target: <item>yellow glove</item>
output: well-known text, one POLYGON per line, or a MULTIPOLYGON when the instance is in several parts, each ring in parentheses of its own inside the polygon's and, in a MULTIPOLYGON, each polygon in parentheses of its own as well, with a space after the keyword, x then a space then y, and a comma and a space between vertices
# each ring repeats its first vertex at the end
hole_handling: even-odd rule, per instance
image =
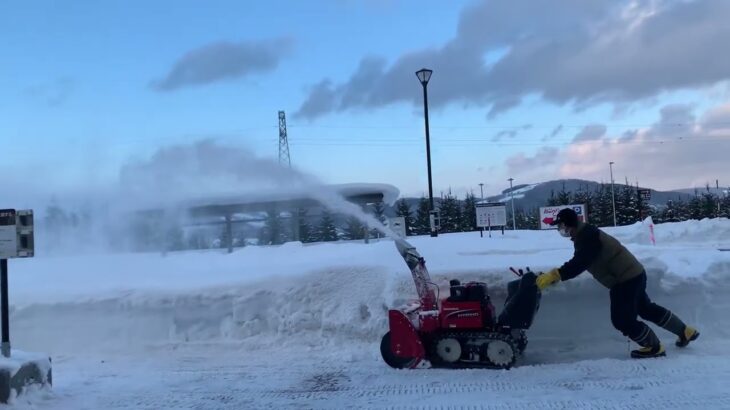
POLYGON ((555 268, 546 273, 543 273, 538 276, 536 280, 536 284, 541 291, 549 286, 561 281, 561 277, 557 268, 555 268))

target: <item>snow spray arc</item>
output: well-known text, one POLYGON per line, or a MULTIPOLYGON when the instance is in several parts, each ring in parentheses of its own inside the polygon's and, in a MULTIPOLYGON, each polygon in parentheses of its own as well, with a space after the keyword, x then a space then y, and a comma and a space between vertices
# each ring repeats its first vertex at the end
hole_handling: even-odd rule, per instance
POLYGON ((301 171, 282 166, 271 158, 260 157, 244 147, 219 144, 209 139, 193 143, 161 148, 147 160, 126 164, 120 172, 120 198, 135 198, 135 205, 139 206, 142 197, 150 204, 166 203, 168 208, 176 208, 175 204, 193 200, 197 202, 228 195, 258 197, 269 195, 278 198, 305 197, 316 201, 332 211, 356 218, 370 229, 375 229, 384 235, 393 238, 398 236, 373 216, 366 213, 357 205, 348 201, 333 188, 325 185, 315 177, 301 171))
POLYGON ((366 226, 371 229, 375 229, 387 237, 395 239, 398 236, 392 230, 372 215, 366 213, 357 205, 348 201, 342 196, 329 187, 320 185, 313 185, 308 187, 307 192, 307 196, 319 202, 324 206, 333 211, 341 213, 356 218, 366 226))

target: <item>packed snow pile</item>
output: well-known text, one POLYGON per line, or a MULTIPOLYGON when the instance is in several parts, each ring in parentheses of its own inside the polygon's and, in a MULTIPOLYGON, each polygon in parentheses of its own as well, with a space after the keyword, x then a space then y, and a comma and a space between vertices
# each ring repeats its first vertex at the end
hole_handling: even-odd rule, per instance
MULTIPOLYGON (((336 343, 345 339, 375 343, 387 327, 387 308, 398 306, 416 297, 410 273, 390 239, 373 243, 349 242, 305 245, 294 243, 270 247, 247 247, 229 255, 217 250, 161 254, 123 254, 46 257, 11 262, 11 296, 14 341, 25 348, 52 352, 65 352, 70 349, 129 350, 156 344, 227 340, 243 341, 262 348, 273 339, 283 343, 336 343)), ((640 224, 606 230, 624 241, 644 263, 650 276, 649 287, 659 298, 686 297, 699 307, 715 293, 727 291, 730 280, 730 252, 721 252, 717 248, 730 246, 730 220, 718 220, 655 225, 656 245, 645 245, 646 227, 640 224)), ((428 268, 442 292, 448 292, 449 278, 486 281, 497 304, 504 296, 506 283, 514 278, 508 267, 529 267, 536 271, 557 267, 572 256, 572 243, 553 231, 508 231, 481 238, 478 232, 409 238, 426 260, 428 268)), ((605 291, 586 274, 546 294, 546 303, 559 294, 571 300, 607 298, 605 291)), ((538 317, 536 329, 553 320, 538 317)), ((560 301, 561 306, 573 306, 560 301)))
MULTIPOLYGON (((668 359, 637 363, 627 360, 628 341, 611 326, 607 292, 587 274, 547 290, 529 334, 529 346, 516 367, 508 372, 489 370, 414 370, 412 374, 388 368, 379 356, 379 340, 387 328, 387 309, 401 306, 416 297, 411 275, 391 240, 313 244, 290 243, 280 246, 243 248, 229 255, 219 250, 157 254, 105 254, 44 257, 10 262, 11 337, 14 348, 47 352, 53 357, 55 380, 53 390, 18 398, 11 407, 17 409, 118 409, 209 408, 214 410, 249 408, 452 408, 462 406, 482 409, 488 396, 490 408, 685 408, 689 407, 724 408, 730 404, 726 386, 730 368, 726 355, 730 333, 730 253, 718 249, 730 248, 730 220, 718 220, 655 225, 655 245, 648 244, 646 223, 606 230, 620 238, 647 267, 649 296, 703 331, 699 343, 681 351, 673 346, 674 336, 659 328, 656 333, 668 347, 668 359)), ((450 278, 487 281, 497 311, 501 311, 506 283, 516 277, 507 268, 528 266, 537 272, 557 266, 572 256, 572 243, 553 231, 508 231, 480 237, 479 232, 408 238, 425 258, 432 277, 445 295, 450 278)))

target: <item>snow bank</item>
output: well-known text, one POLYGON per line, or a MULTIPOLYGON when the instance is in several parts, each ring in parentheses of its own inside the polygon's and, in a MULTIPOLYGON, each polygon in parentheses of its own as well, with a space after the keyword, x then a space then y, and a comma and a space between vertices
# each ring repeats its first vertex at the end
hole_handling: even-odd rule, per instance
MULTIPOLYGON (((390 239, 368 244, 358 242, 305 245, 298 243, 269 247, 248 247, 229 255, 219 251, 150 254, 98 255, 90 257, 44 257, 10 262, 13 345, 54 354, 72 351, 124 351, 159 344, 221 342, 245 343, 246 347, 265 349, 273 345, 297 344, 305 346, 362 341, 371 343, 380 338, 387 325, 386 310, 416 297, 410 274, 390 239)), ((719 252, 717 246, 730 247, 730 220, 719 220, 657 225, 657 246, 637 243, 642 227, 638 225, 607 230, 623 240, 648 268, 650 294, 696 324, 714 324, 708 334, 723 335, 730 323, 725 313, 730 307, 730 252, 719 252)), ((509 231, 481 239, 478 232, 414 238, 410 240, 425 258, 433 279, 446 291, 449 278, 486 280, 498 307, 503 297, 506 282, 515 278, 507 269, 511 266, 544 270, 558 265, 572 256, 572 244, 552 231, 509 231)), ((547 291, 534 331, 538 338, 560 338, 563 331, 575 338, 618 337, 610 326, 606 291, 587 274, 547 291), (603 317, 602 330, 585 334, 580 329, 596 322, 596 317, 603 317), (562 323, 569 316, 572 323, 562 323)))
POLYGON ((21 367, 29 363, 32 363, 36 365, 40 371, 40 373, 43 378, 42 382, 46 382, 46 375, 48 375, 51 368, 51 364, 48 355, 37 353, 25 352, 20 350, 12 349, 11 353, 11 357, 7 358, 0 355, 0 369, 9 371, 11 377, 15 376, 15 375, 21 367))
MULTIPOLYGON (((685 247, 710 248, 719 248, 730 243, 730 221, 726 217, 716 219, 705 219, 698 221, 690 221, 670 223, 654 224, 654 232, 657 245, 662 246, 681 245, 685 247)), ((614 233, 621 241, 631 244, 649 244, 649 228, 647 223, 640 222, 630 226, 618 228, 608 228, 607 232, 614 233)))

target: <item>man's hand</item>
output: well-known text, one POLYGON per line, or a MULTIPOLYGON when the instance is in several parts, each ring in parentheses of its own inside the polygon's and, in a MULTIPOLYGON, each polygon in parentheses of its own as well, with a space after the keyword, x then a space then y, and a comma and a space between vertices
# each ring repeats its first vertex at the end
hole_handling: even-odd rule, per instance
POLYGON ((536 280, 536 284, 541 291, 549 286, 550 286, 562 280, 558 269, 555 268, 546 273, 543 273, 538 276, 536 280))

